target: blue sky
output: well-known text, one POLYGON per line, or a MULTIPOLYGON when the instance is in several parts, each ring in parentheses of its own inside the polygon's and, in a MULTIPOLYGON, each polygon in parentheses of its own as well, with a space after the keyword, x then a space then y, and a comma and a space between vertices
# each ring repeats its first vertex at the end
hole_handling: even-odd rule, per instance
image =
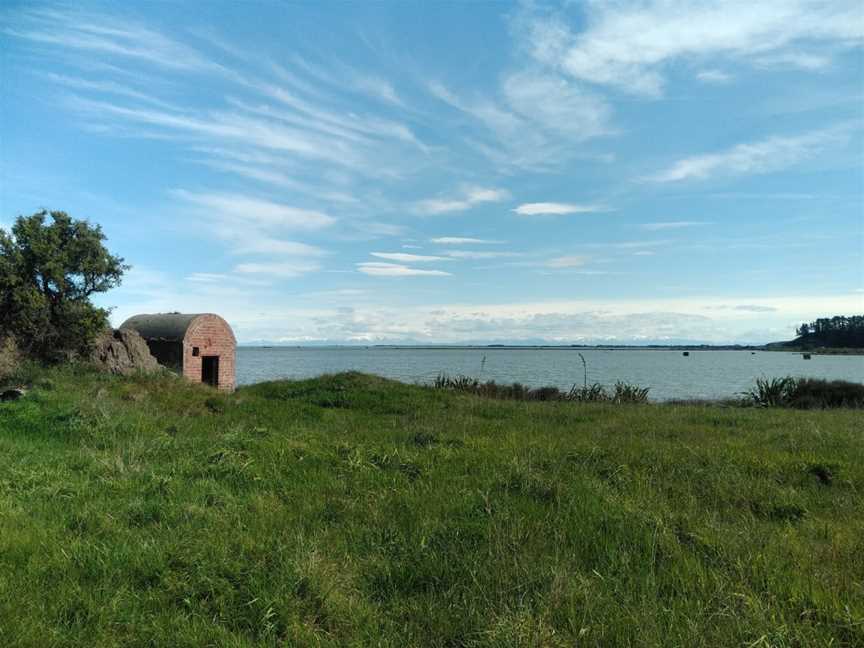
POLYGON ((59 209, 103 225, 111 248, 133 266, 121 287, 99 298, 117 324, 135 312, 218 312, 229 320, 241 341, 322 342, 653 342, 660 341, 761 342, 792 337, 794 323, 820 316, 864 312, 864 11, 853 1, 661 2, 496 3, 81 3, 66 5, 7 1, 0 11, 0 226, 40 208, 59 209))

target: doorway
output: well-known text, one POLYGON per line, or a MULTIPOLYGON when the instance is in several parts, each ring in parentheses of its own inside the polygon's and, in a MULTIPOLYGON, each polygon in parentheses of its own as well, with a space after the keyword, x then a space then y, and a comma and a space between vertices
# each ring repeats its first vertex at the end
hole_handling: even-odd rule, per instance
POLYGON ((218 387, 219 381, 219 356, 204 356, 202 359, 202 383, 210 385, 214 387, 218 387))

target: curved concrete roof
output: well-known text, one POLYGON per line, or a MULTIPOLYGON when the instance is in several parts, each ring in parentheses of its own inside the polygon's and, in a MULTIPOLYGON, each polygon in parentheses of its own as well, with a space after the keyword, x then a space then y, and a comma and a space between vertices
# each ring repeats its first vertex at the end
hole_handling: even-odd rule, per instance
POLYGON ((133 329, 146 339, 172 341, 183 341, 189 328, 194 320, 204 314, 159 313, 161 314, 138 314, 127 319, 120 327, 133 329))

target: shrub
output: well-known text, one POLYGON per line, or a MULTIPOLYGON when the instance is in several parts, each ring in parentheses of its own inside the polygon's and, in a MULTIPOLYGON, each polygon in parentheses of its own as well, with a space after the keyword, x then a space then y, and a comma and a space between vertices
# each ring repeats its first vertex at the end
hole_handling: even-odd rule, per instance
POLYGON ((801 409, 818 409, 846 407, 851 408, 864 408, 864 384, 840 380, 828 380, 812 378, 801 378, 785 377, 783 378, 758 378, 754 388, 745 393, 745 399, 754 404, 765 407, 791 407, 801 409))
POLYGON ((857 408, 864 408, 864 384, 855 383, 841 380, 828 380, 809 378, 795 380, 794 388, 790 396, 791 406, 803 409, 814 408, 836 408, 840 407, 857 408))

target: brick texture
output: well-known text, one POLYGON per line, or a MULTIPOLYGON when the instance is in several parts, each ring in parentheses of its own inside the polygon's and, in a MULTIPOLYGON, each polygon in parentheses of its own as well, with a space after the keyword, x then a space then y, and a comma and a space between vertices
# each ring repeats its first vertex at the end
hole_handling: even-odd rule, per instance
POLYGON ((183 343, 183 375, 192 382, 201 382, 203 358, 207 356, 219 356, 218 390, 231 391, 235 389, 236 354, 236 341, 233 332, 227 322, 216 314, 205 314, 195 318, 187 330, 183 343), (193 355, 193 347, 199 347, 199 356, 193 355))

